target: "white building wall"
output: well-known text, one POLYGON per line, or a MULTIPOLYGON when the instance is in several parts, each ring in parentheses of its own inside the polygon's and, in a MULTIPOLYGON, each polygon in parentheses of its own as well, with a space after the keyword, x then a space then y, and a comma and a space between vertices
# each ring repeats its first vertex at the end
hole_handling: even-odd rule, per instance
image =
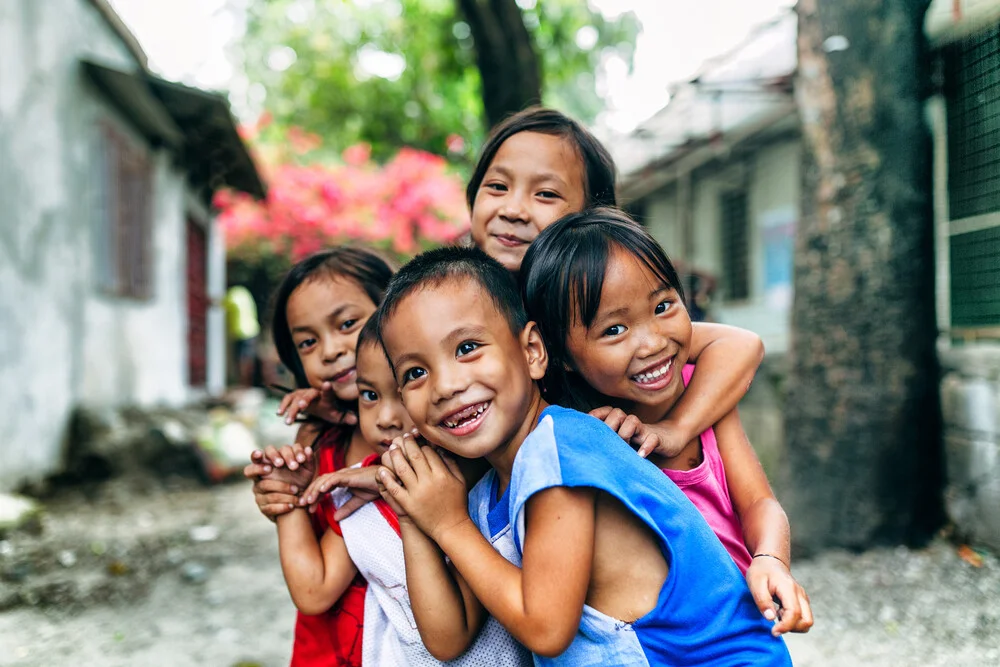
POLYGON ((186 327, 182 177, 172 169, 166 156, 155 156, 155 296, 147 302, 117 300, 99 293, 97 265, 100 256, 94 154, 99 118, 115 116, 81 74, 79 58, 87 57, 126 70, 136 68, 133 57, 90 3, 80 0, 5 0, 0 3, 0 187, 0 411, 0 490, 54 472, 62 460, 68 416, 76 404, 179 403, 186 399, 186 327))
POLYGON ((788 351, 790 322, 791 284, 790 262, 793 239, 790 235, 798 219, 800 188, 800 142, 796 139, 787 139, 767 145, 754 153, 750 158, 728 164, 705 175, 698 171, 692 179, 692 216, 693 252, 690 258, 685 257, 684 231, 680 222, 675 187, 669 186, 647 198, 645 213, 650 231, 672 258, 688 260, 696 269, 706 271, 719 278, 722 272, 720 217, 720 197, 727 191, 743 189, 747 190, 750 245, 750 298, 740 302, 724 302, 717 296, 709 312, 718 321, 750 329, 761 336, 769 353, 782 353, 788 351))

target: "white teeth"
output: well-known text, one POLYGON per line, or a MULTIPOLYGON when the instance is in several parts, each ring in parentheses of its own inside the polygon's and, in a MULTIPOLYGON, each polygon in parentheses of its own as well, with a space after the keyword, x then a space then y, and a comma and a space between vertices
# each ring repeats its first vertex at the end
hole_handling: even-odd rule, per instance
POLYGON ((457 420, 443 421, 444 425, 449 428, 455 428, 460 424, 482 414, 488 406, 488 403, 481 403, 476 406, 475 411, 469 414, 465 417, 460 418, 457 420))
POLYGON ((673 357, 667 363, 651 372, 638 374, 632 377, 640 383, 647 383, 659 378, 665 374, 671 369, 673 362, 673 357))

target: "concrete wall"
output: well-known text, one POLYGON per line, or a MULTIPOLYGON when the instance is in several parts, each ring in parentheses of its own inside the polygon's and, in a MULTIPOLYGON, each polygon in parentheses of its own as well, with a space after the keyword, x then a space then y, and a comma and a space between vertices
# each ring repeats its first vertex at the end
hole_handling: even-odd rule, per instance
POLYGON ((95 173, 100 120, 110 121, 135 142, 142 141, 80 74, 79 58, 87 57, 126 70, 135 69, 135 60, 89 2, 81 0, 6 0, 0 3, 0 186, 0 422, 0 490, 55 471, 61 462, 68 416, 76 404, 179 404, 191 397, 186 381, 187 367, 183 179, 164 154, 154 154, 154 297, 147 301, 122 300, 102 294, 98 281, 102 236, 95 173))
POLYGON ((945 500, 947 512, 964 539, 1000 550, 1000 344, 980 344, 962 348, 943 349, 940 357, 944 374, 941 389, 947 474, 945 500))
POLYGON ((685 257, 684 231, 681 227, 675 187, 671 186, 644 198, 645 216, 650 230, 671 257, 689 260, 696 269, 707 271, 719 277, 722 269, 720 229, 720 196, 728 191, 746 188, 750 229, 750 298, 739 302, 724 302, 717 297, 709 312, 718 321, 750 329, 762 336, 768 353, 786 353, 789 344, 791 277, 775 265, 781 262, 774 243, 787 236, 790 242, 792 230, 797 222, 800 185, 800 142, 796 139, 787 139, 769 144, 738 162, 734 161, 715 169, 695 172, 692 179, 693 254, 690 258, 685 257))

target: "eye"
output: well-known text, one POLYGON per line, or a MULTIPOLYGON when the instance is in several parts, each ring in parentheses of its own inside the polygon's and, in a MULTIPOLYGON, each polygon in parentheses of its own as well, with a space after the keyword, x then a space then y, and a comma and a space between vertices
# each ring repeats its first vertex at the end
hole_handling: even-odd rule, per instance
POLYGON ((618 336, 622 334, 626 331, 626 327, 623 325, 618 324, 608 327, 603 333, 604 336, 618 336))
POLYGON ((484 188, 498 192, 506 192, 508 188, 505 184, 499 183, 493 182, 495 183, 490 183, 484 184, 484 188))
POLYGON ((458 345, 456 352, 456 356, 460 357, 467 355, 471 353, 480 347, 479 343, 471 341, 464 341, 458 345))
POLYGON ((308 338, 310 339, 305 339, 299 342, 296 346, 300 351, 312 347, 316 343, 316 339, 312 338, 308 338))
POLYGON ((405 371, 402 376, 402 384, 404 385, 412 381, 420 379, 426 375, 426 370, 419 367, 415 367, 405 371))
POLYGON ((657 315, 664 314, 668 310, 669 310, 673 302, 670 299, 659 302, 653 311, 657 315))
POLYGON ((378 396, 375 391, 364 389, 359 392, 359 397, 363 400, 369 402, 377 402, 378 396))
POLYGON ((345 331, 349 329, 355 325, 359 321, 356 319, 350 319, 345 321, 341 324, 339 328, 341 331, 345 331))
POLYGON ((536 195, 540 197, 546 199, 561 199, 561 196, 557 193, 553 191, 547 191, 541 191, 536 195))

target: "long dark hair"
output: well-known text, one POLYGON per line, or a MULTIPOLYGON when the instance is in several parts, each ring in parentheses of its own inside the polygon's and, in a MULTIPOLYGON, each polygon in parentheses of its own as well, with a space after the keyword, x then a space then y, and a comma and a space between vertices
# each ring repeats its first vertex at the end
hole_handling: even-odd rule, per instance
POLYGON ((513 135, 523 132, 533 132, 561 137, 569 141, 576 148, 584 167, 584 207, 617 206, 615 189, 616 169, 613 159, 601 142, 581 124, 556 110, 542 107, 534 106, 510 116, 495 127, 482 148, 478 162, 467 186, 466 194, 469 211, 473 209, 476 197, 485 175, 502 144, 513 135))
POLYGON ((281 361, 293 374, 298 388, 308 388, 308 382, 291 335, 286 312, 289 298, 296 288, 305 282, 321 278, 343 278, 354 281, 367 295, 377 307, 381 302, 388 284, 394 273, 394 268, 388 260, 373 250, 358 246, 341 246, 309 256, 292 267, 282 281, 275 295, 273 305, 272 332, 274 344, 281 361))
POLYGON ((548 370, 543 383, 546 401, 585 411, 606 404, 607 399, 591 388, 582 378, 567 348, 567 338, 575 317, 589 328, 598 312, 609 257, 614 249, 620 249, 637 258, 660 280, 676 290, 683 301, 684 295, 677 273, 664 251, 642 226, 618 209, 603 207, 567 215, 544 230, 528 248, 520 273, 521 292, 529 319, 537 323, 549 356, 548 370))

